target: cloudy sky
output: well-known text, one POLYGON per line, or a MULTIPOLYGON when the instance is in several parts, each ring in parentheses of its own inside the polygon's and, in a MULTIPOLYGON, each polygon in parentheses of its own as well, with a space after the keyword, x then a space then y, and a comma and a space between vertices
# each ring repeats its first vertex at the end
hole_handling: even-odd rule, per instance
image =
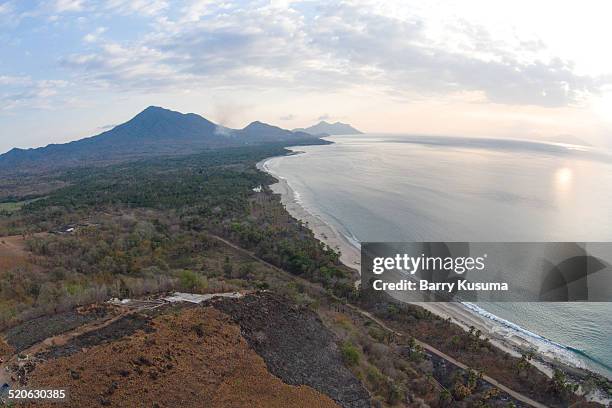
POLYGON ((30 147, 71 140, 98 133, 135 115, 150 104, 187 112, 194 112, 229 127, 242 127, 256 119, 288 128, 310 125, 322 118, 349 122, 366 131, 455 135, 580 140, 598 146, 612 148, 612 54, 610 50, 612 6, 605 1, 568 2, 521 0, 494 2, 489 0, 435 1, 288 1, 40 0, 0 0, 0 153, 15 146, 30 147))

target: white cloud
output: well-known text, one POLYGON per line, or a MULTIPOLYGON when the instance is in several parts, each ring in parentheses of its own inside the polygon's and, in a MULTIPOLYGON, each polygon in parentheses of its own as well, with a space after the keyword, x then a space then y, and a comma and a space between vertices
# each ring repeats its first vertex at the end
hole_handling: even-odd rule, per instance
POLYGON ((18 108, 50 108, 55 104, 54 98, 60 95, 60 90, 69 87, 69 82, 62 80, 34 80, 29 77, 16 77, 0 76, 0 110, 6 111, 18 108))
POLYGON ((214 9, 215 0, 196 0, 184 7, 181 11, 183 15, 181 19, 185 22, 192 22, 199 21, 202 17, 210 14, 214 9))
POLYGON ((220 2, 208 0, 186 0, 179 5, 163 0, 55 0, 43 7, 44 11, 67 21, 61 12, 76 12, 91 25, 90 32, 81 32, 84 48, 65 52, 57 57, 68 76, 82 90, 102 89, 124 93, 179 92, 230 88, 328 93, 344 90, 384 93, 393 99, 411 100, 420 96, 436 98, 452 95, 478 95, 476 102, 553 107, 579 104, 585 95, 597 93, 601 85, 611 81, 577 74, 572 63, 562 59, 545 57, 546 45, 537 38, 526 35, 498 38, 480 23, 456 16, 434 20, 426 7, 402 2, 345 1, 341 2, 282 1, 270 2, 260 0, 220 2), (114 31, 118 27, 110 20, 136 17, 146 23, 120 41, 114 31))
POLYGON ((0 15, 7 14, 11 12, 12 11, 12 7, 10 3, 9 2, 5 2, 5 3, 0 4, 0 15))
MULTIPOLYGON (((0 4, 0 35, 4 30, 8 30, 18 26, 21 20, 22 16, 17 12, 15 2, 13 1, 6 1, 1 3, 0 4)), ((0 36, 0 44, 3 40, 0 36)), ((6 42, 12 42, 8 41, 4 40, 6 42)))
POLYGON ((102 8, 120 13, 121 14, 133 14, 133 13, 151 16, 157 15, 169 7, 168 1, 162 0, 108 0, 105 2, 101 3, 102 8))
POLYGON ((60 13, 65 12, 77 12, 83 10, 84 6, 84 0, 56 0, 54 6, 55 11, 60 13))
MULTIPOLYGON (((435 41, 428 37, 427 23, 417 15, 393 16, 389 11, 346 2, 341 3, 291 4, 258 2, 223 4, 196 0, 172 18, 169 13, 158 18, 156 27, 136 41, 102 44, 95 54, 74 54, 61 60, 68 66, 81 70, 84 80, 125 88, 192 87, 196 82, 203 86, 271 86, 310 89, 334 89, 364 84, 378 87, 396 95, 417 93, 440 94, 479 90, 489 102, 508 104, 530 104, 544 106, 562 106, 579 102, 581 95, 597 90, 598 83, 596 79, 574 74, 572 64, 557 58, 546 62, 535 59, 526 60, 525 53, 515 52, 506 44, 492 40, 484 28, 459 21, 452 29, 460 40, 455 48, 435 41)), ((106 5, 124 12, 128 10, 157 14, 167 9, 166 1, 151 2, 114 0, 106 5)), ((98 36, 89 33, 85 40, 94 41, 98 36)), ((542 44, 534 42, 529 49, 538 49, 542 44)))
POLYGON ((30 77, 24 76, 14 76, 0 75, 0 85, 5 86, 23 85, 30 84, 32 81, 30 77))
POLYGON ((83 37, 83 41, 87 42, 88 43, 93 43, 99 40, 100 36, 107 30, 105 27, 99 27, 95 30, 87 34, 83 37))

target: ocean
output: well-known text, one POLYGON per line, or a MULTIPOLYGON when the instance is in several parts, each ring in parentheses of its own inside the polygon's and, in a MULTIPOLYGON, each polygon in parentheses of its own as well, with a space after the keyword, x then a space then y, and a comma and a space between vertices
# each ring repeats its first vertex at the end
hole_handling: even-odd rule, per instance
MULTIPOLYGON (((370 241, 527 241, 612 241, 612 155, 587 147, 522 140, 373 134, 354 136, 337 136, 329 138, 335 144, 295 147, 298 154, 270 159, 264 164, 270 172, 284 178, 293 190, 301 206, 330 225, 355 243, 370 241)), ((547 351, 561 360, 612 377, 612 303, 488 303, 468 306, 471 311, 491 320, 508 334, 522 336, 541 351, 547 351)))

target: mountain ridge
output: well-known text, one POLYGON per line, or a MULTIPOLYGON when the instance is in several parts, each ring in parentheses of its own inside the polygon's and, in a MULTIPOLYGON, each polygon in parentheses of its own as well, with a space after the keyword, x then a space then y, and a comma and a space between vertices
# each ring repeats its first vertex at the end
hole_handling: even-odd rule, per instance
POLYGON ((147 157, 188 154, 200 150, 249 145, 276 142, 298 142, 308 140, 319 140, 311 134, 300 132, 294 132, 258 121, 254 121, 242 129, 233 129, 221 126, 195 113, 183 113, 156 106, 149 106, 129 120, 101 133, 63 144, 50 144, 43 147, 24 149, 14 148, 0 156, 0 170, 23 172, 72 167, 93 164, 105 164, 147 157))
POLYGON ((349 124, 343 123, 338 121, 333 123, 330 123, 324 120, 314 125, 307 128, 297 128, 292 130, 295 132, 304 132, 309 134, 318 136, 325 135, 337 135, 360 134, 364 133, 355 128, 349 124))

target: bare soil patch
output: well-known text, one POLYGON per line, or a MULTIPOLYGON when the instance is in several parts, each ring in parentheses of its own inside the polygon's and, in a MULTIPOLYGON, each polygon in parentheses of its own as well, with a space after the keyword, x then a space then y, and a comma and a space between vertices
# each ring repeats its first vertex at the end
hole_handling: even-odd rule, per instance
MULTIPOLYGON (((37 364, 29 379, 28 387, 64 388, 69 390, 70 398, 68 406, 81 407, 100 406, 123 407, 129 406, 184 407, 214 406, 219 407, 337 407, 331 399, 307 386, 293 386, 285 384, 267 370, 264 360, 255 353, 241 335, 239 326, 221 312, 212 307, 186 307, 154 318, 150 322, 151 332, 137 330, 133 335, 116 340, 99 344, 64 357, 50 359, 37 364)), ((119 326, 108 325, 108 329, 117 328, 121 330, 119 326)), ((48 406, 43 403, 34 406, 48 406)))
POLYGON ((28 264, 28 253, 26 249, 25 240, 22 235, 10 236, 0 237, 0 274, 4 271, 28 264))

